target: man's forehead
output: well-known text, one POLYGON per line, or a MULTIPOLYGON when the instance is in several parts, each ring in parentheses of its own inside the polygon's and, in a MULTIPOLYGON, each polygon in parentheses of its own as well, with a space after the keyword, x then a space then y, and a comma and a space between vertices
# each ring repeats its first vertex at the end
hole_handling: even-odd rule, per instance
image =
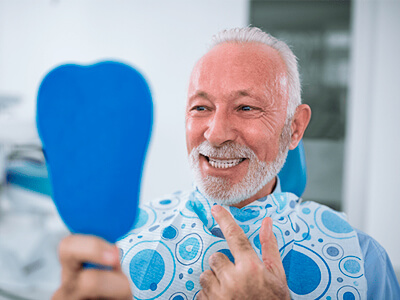
POLYGON ((219 85, 222 89, 225 81, 232 81, 238 83, 237 90, 247 90, 256 85, 270 85, 270 87, 283 84, 286 80, 286 66, 278 51, 264 44, 258 43, 245 43, 227 42, 218 45, 213 48, 200 59, 195 66, 191 75, 189 87, 189 97, 193 95, 196 91, 201 90, 203 86, 212 84, 219 85))
POLYGON ((254 62, 271 65, 284 66, 284 62, 277 50, 265 44, 257 42, 240 43, 238 42, 224 42, 213 47, 204 55, 200 58, 195 67, 200 66, 206 66, 223 60, 226 64, 231 63, 238 63, 245 62, 249 63, 254 62))

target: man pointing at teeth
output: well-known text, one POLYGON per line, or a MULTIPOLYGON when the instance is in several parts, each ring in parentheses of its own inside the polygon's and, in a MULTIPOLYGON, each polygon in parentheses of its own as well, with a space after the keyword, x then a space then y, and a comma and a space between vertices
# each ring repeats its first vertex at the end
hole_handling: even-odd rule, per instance
POLYGON ((135 228, 117 243, 118 248, 96 237, 77 235, 67 237, 60 245, 60 259, 62 266, 62 284, 52 299, 129 299, 133 297, 140 299, 327 299, 400 299, 400 290, 387 254, 372 238, 350 226, 341 214, 313 202, 301 202, 296 195, 282 192, 277 175, 285 162, 288 151, 295 148, 303 136, 311 116, 310 106, 301 103, 300 84, 296 58, 287 45, 256 28, 244 28, 223 31, 214 37, 212 47, 195 65, 190 80, 186 110, 186 138, 190 164, 194 174, 195 186, 192 191, 178 192, 142 205, 135 228), (108 270, 81 268, 87 261, 112 267, 108 270))

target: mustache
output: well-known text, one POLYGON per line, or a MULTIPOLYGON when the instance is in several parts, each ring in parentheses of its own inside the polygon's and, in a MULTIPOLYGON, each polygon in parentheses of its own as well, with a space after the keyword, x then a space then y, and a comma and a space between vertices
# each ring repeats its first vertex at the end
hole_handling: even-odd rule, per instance
POLYGON ((232 142, 226 143, 219 147, 215 147, 211 145, 208 141, 204 141, 196 148, 193 150, 197 150, 198 153, 208 157, 217 158, 233 159, 240 158, 251 158, 256 157, 255 153, 249 147, 232 142))

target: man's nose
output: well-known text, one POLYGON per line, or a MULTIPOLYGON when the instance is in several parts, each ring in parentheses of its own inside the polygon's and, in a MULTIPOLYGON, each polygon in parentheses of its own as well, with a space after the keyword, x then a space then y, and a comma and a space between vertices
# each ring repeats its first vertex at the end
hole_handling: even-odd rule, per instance
POLYGON ((204 134, 204 136, 208 141, 212 145, 216 147, 220 146, 225 143, 230 141, 234 141, 237 137, 237 133, 231 118, 228 113, 224 112, 216 112, 210 120, 208 124, 208 127, 204 134))

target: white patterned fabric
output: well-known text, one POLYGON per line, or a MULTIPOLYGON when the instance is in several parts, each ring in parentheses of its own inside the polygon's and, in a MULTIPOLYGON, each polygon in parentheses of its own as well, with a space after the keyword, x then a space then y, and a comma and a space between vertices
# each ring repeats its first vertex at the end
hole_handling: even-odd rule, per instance
MULTIPOLYGON (((288 193, 274 193, 251 203, 241 209, 225 206, 245 233, 257 254, 261 258, 261 250, 259 232, 263 218, 270 216, 273 220, 273 231, 277 240, 290 291, 293 299, 366 299, 367 291, 367 284, 364 274, 364 262, 356 231, 349 225, 342 214, 336 212, 325 206, 312 202, 302 202, 296 195, 288 193)), ((135 299, 157 299, 190 300, 195 298, 200 289, 199 276, 205 270, 209 269, 208 259, 214 252, 222 252, 234 261, 227 244, 218 225, 213 218, 210 211, 212 204, 197 190, 187 192, 177 192, 165 198, 154 200, 140 208, 136 228, 117 243, 120 249, 122 269, 131 281, 131 286, 135 299)))

